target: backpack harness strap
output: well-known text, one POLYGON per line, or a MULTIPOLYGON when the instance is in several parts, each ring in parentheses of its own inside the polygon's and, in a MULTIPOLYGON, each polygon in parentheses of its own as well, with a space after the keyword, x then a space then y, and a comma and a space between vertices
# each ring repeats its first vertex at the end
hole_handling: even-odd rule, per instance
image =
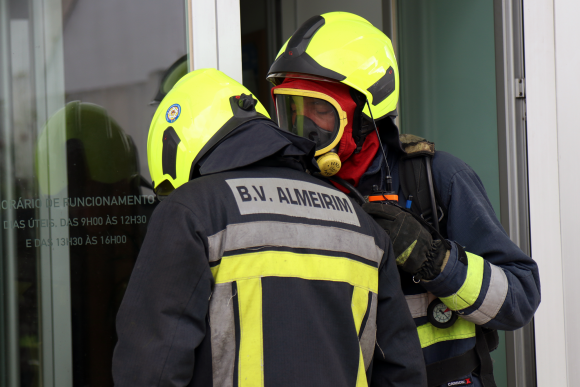
POLYGON ((435 151, 435 144, 420 137, 410 134, 401 134, 400 140, 406 153, 401 159, 399 163, 399 172, 401 188, 410 206, 410 210, 424 219, 445 236, 446 232, 445 225, 446 221, 445 214, 438 194, 434 187, 431 164, 435 151))
POLYGON ((493 366, 490 352, 497 348, 499 342, 499 338, 496 330, 490 330, 476 325, 476 343, 475 347, 458 356, 430 364, 426 366, 429 387, 437 387, 471 373, 479 376, 484 387, 497 387, 493 375, 493 366))

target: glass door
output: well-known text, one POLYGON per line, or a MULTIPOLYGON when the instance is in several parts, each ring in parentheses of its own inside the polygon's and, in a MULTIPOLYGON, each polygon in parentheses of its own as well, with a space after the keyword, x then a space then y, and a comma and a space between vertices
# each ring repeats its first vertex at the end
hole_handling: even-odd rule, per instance
MULTIPOLYGON (((493 2, 477 2, 412 0, 396 2, 397 12, 397 43, 401 77, 400 128, 403 133, 410 133, 426 138, 436 144, 436 149, 446 151, 460 158, 473 168, 482 180, 489 198, 498 217, 500 213, 500 201, 496 86, 493 2)), ((500 346, 491 354, 494 361, 494 374, 498 387, 507 387, 505 333, 500 331, 500 346)))
POLYGON ((166 90, 160 85, 165 71, 186 54, 185 4, 182 0, 146 1, 32 0, 28 1, 0 0, 0 222, 1 226, 0 307, 0 386, 112 386, 111 359, 115 343, 115 316, 146 230, 147 222, 156 204, 147 167, 146 148, 148 126, 158 102, 166 90))

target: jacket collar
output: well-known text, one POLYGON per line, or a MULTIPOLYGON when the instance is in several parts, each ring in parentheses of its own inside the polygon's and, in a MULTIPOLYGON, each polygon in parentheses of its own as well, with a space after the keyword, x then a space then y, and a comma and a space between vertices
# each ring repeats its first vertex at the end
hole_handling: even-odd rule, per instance
POLYGON ((199 162, 201 175, 207 175, 235 169, 251 165, 264 160, 278 161, 271 165, 301 165, 305 169, 315 172, 319 171, 317 164, 314 157, 316 143, 282 130, 269 120, 255 120, 246 123, 237 128, 223 140, 207 155, 199 162), (287 157, 288 162, 282 161, 287 157))

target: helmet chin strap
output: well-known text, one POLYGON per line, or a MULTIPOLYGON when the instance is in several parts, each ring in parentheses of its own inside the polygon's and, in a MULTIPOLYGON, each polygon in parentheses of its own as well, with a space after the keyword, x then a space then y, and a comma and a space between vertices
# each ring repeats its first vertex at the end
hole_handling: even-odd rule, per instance
POLYGON ((386 154, 383 147, 375 121, 373 117, 372 112, 368 99, 367 97, 366 102, 366 103, 368 107, 372 122, 379 142, 379 146, 382 152, 386 165, 387 169, 386 184, 386 191, 391 193, 392 189, 392 180, 390 168, 388 163, 386 154))

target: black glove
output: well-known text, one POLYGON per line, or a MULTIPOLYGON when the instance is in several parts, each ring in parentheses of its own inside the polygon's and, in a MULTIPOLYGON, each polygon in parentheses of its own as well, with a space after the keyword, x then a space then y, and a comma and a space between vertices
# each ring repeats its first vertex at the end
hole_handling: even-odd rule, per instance
POLYGON ((392 242, 397 264, 403 270, 413 275, 414 282, 418 282, 422 279, 429 280, 433 279, 440 273, 444 259, 451 247, 445 239, 434 239, 428 230, 410 213, 394 205, 382 203, 365 203, 362 207, 387 233, 390 237, 392 242))

